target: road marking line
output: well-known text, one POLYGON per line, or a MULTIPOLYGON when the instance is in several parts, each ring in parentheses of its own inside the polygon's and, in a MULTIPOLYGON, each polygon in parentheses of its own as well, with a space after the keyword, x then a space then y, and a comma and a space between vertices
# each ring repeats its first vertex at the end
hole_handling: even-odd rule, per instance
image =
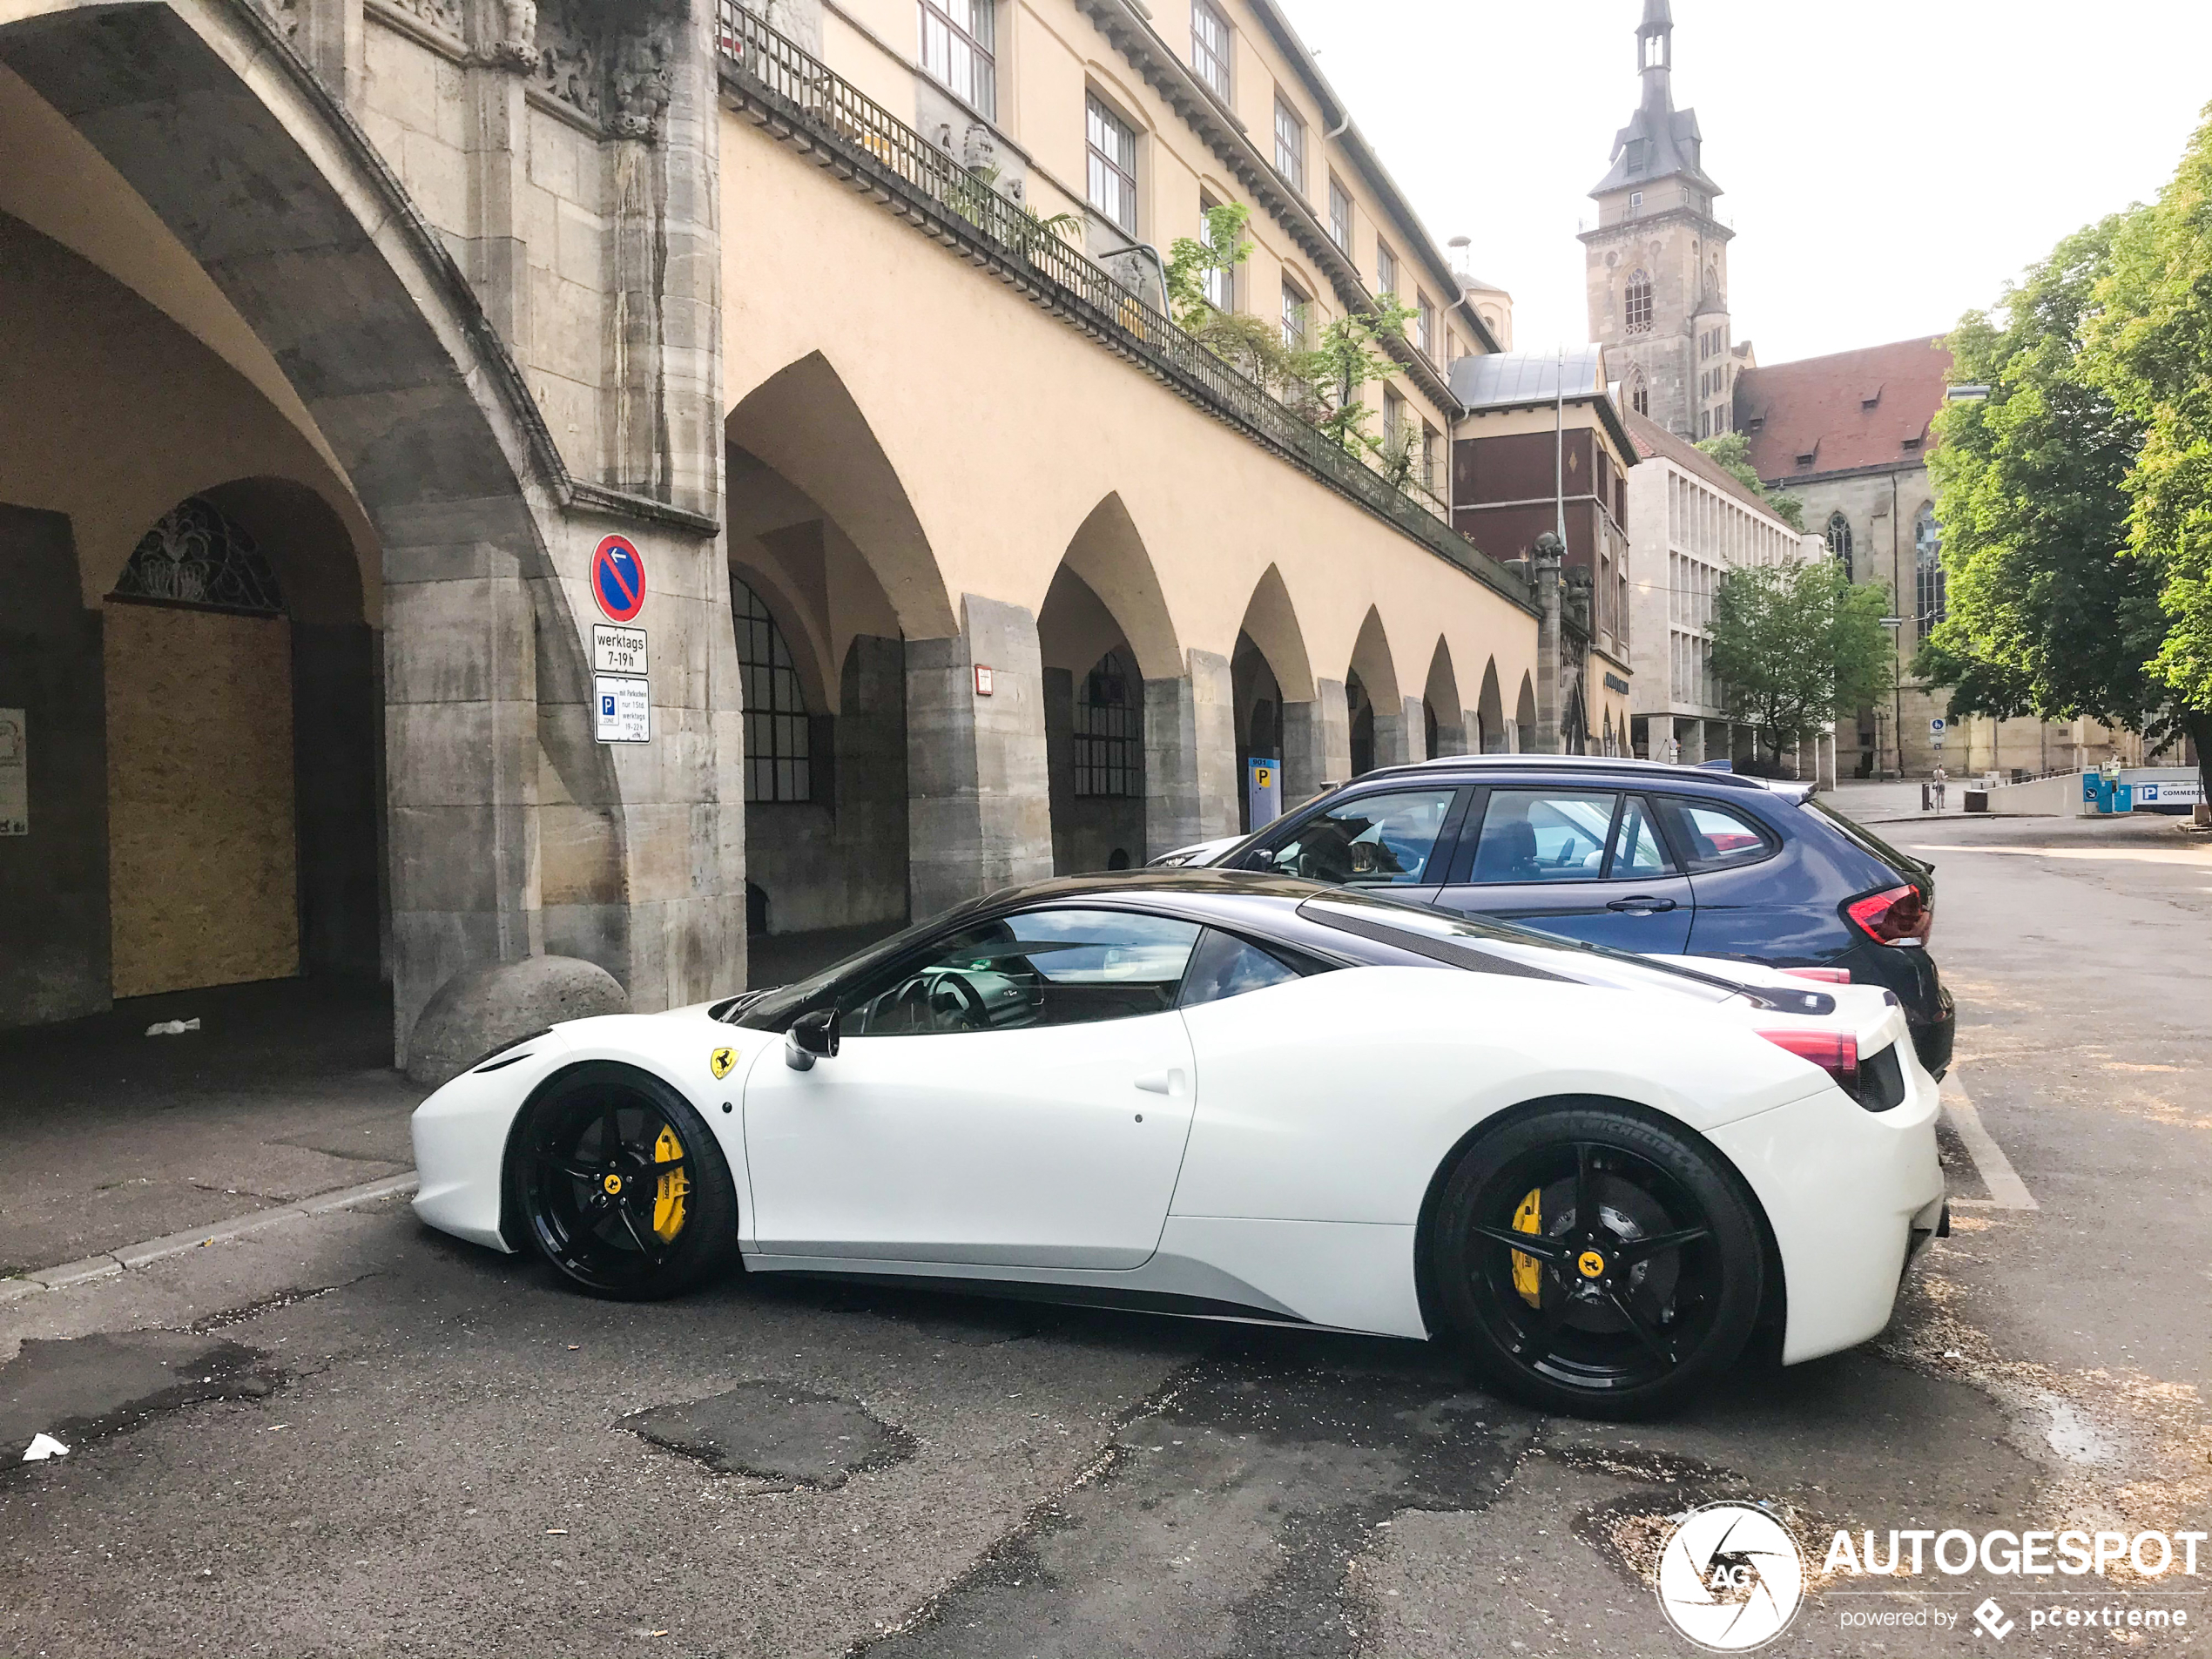
POLYGON ((1941 1084, 1941 1103, 1990 1192, 1989 1199, 1952 1199, 1954 1207, 1986 1207, 2035 1211, 2040 1208, 1983 1123, 1977 1109, 1953 1071, 1941 1084))
POLYGON ((253 1212, 227 1221, 125 1246, 81 1261, 30 1272, 13 1280, 0 1281, 0 1305, 42 1292, 111 1278, 202 1247, 240 1238, 286 1222, 300 1220, 416 1190, 419 1175, 409 1173, 316 1195, 298 1203, 253 1212))

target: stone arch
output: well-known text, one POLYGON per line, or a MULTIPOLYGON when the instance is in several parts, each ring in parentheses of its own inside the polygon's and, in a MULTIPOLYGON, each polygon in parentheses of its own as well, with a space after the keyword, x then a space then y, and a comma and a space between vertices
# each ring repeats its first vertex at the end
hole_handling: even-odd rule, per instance
POLYGON ((1240 624, 1240 633, 1250 638, 1265 659, 1281 688, 1284 702, 1309 703, 1316 697, 1316 683, 1298 613, 1278 567, 1271 563, 1258 579, 1240 624))
POLYGON ((1247 831, 1258 826, 1253 819, 1255 806, 1244 784, 1252 759, 1272 759, 1278 763, 1272 795, 1260 801, 1261 821, 1313 791, 1326 764, 1321 737, 1325 724, 1317 718, 1316 687, 1301 624, 1278 568, 1271 563, 1258 579, 1240 623, 1230 663, 1238 778, 1234 786, 1238 826, 1247 831))
POLYGON ((1409 754, 1406 706, 1388 638, 1377 607, 1371 605, 1356 637, 1345 681, 1352 772, 1356 775, 1376 767, 1404 763, 1409 754))
POLYGON ((1524 672, 1516 701, 1513 728, 1513 750, 1517 752, 1531 752, 1535 746, 1538 711, 1532 676, 1524 672))
POLYGON ((1486 664, 1476 709, 1476 730, 1469 738, 1479 740, 1479 753, 1503 752, 1511 747, 1504 712, 1496 661, 1494 656, 1486 664))
POLYGON ((1069 538, 1062 568, 1080 578, 1108 609, 1120 626, 1142 673, 1147 678, 1174 678, 1185 672, 1184 655, 1156 568, 1143 539, 1118 493, 1109 493, 1095 507, 1069 538))
POLYGON ((1425 727, 1424 757, 1432 759, 1440 754, 1454 755, 1467 752, 1467 734, 1465 730, 1465 709, 1448 641, 1440 634, 1428 669, 1422 698, 1425 727))
MULTIPOLYGON (((587 954, 616 974, 646 1008, 702 995, 727 973, 726 912, 735 901, 737 845, 697 823, 647 833, 731 849, 713 876, 664 906, 648 936, 632 934, 631 873, 633 829, 619 807, 623 772, 651 772, 658 800, 676 783, 648 757, 593 749, 587 715, 589 664, 571 597, 599 536, 621 528, 662 564, 655 617, 674 623, 707 524, 683 509, 576 483, 512 360, 448 249, 360 132, 258 10, 219 0, 114 7, 51 0, 48 11, 0 27, 0 59, 69 123, 167 229, 279 365, 359 500, 380 543, 386 630, 385 747, 390 788, 389 905, 395 1051, 406 1061, 415 1021, 437 989, 475 970, 549 951, 587 954), (590 823, 541 826, 540 758, 546 753, 590 823), (599 845, 589 880, 543 867, 536 850, 583 838, 599 845)), ((684 765, 719 774, 730 758, 710 742, 684 765)), ((716 779, 701 776, 675 784, 693 799, 717 800, 716 779)))
POLYGON ((929 541, 897 471, 843 379, 819 350, 779 369, 746 394, 732 409, 725 423, 728 440, 763 462, 816 506, 849 536, 884 591, 902 634, 909 639, 947 637, 960 632, 960 622, 929 541))

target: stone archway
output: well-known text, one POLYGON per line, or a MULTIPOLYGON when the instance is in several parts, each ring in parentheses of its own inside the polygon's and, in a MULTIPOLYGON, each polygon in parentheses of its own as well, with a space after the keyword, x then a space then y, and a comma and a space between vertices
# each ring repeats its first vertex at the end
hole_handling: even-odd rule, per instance
POLYGON ((1505 752, 1513 747, 1506 721, 1495 657, 1487 661, 1475 713, 1475 731, 1469 735, 1476 739, 1476 752, 1483 753, 1505 752))
MULTIPOLYGON (((619 528, 659 567, 646 624, 711 640, 686 612, 726 604, 695 576, 715 524, 685 506, 645 502, 573 479, 507 351, 447 248, 331 95, 257 10, 222 0, 177 0, 121 7, 57 0, 44 13, 0 26, 0 57, 134 192, 275 361, 360 502, 381 544, 395 1051, 407 1061, 416 1020, 442 986, 540 954, 586 954, 615 974, 644 1008, 705 996, 742 958, 741 852, 709 825, 738 759, 711 736, 680 759, 611 752, 591 741, 590 665, 577 608, 592 545, 619 528), (654 800, 700 803, 692 812, 632 813, 633 775, 654 800), (701 842, 728 852, 702 881, 691 847, 701 842), (541 810, 541 772, 560 784, 541 810), (651 872, 694 872, 671 887, 651 872)), ((709 685, 717 675, 664 676, 658 685, 709 685)), ((663 728, 695 711, 660 707, 663 728)))
POLYGON ((1377 767, 1402 764, 1411 757, 1406 704, 1379 610, 1371 606, 1357 636, 1346 678, 1350 745, 1352 775, 1377 767))
POLYGON ((1467 752, 1467 734, 1465 729, 1466 712, 1448 641, 1440 635, 1432 658, 1423 692, 1424 758, 1462 754, 1467 752))

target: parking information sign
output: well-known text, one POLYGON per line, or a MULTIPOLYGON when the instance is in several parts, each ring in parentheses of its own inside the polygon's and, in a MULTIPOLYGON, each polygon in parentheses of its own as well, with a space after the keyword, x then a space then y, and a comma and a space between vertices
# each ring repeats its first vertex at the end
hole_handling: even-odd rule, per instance
POLYGON ((648 682, 644 677, 597 674, 594 678, 595 735, 601 743, 643 743, 650 741, 650 699, 648 682))
POLYGON ((28 835, 27 725, 25 711, 19 709, 0 709, 0 837, 28 835))
POLYGON ((592 628, 594 670, 599 673, 641 676, 647 674, 647 636, 644 629, 596 624, 592 628))

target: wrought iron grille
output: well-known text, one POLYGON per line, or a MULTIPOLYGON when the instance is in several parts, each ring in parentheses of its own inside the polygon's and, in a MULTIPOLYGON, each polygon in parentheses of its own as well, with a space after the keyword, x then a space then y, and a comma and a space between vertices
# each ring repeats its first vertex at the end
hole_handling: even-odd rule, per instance
POLYGON ((1118 654, 1109 653, 1090 671, 1079 689, 1074 710, 1073 792, 1078 798, 1129 798, 1143 794, 1140 754, 1142 713, 1130 695, 1130 679, 1118 654))
POLYGON ((750 803, 806 802, 813 799, 809 718, 803 691, 787 643, 767 607, 748 584, 732 576, 732 587, 738 661, 742 669, 745 746, 745 799, 750 803))
POLYGON ((115 597, 273 617, 285 614, 285 602, 273 570, 251 536, 205 499, 192 496, 171 510, 138 543, 113 591, 115 597))
POLYGON ((783 127, 833 147, 832 165, 874 189, 907 218, 942 238, 939 225, 984 243, 1009 280, 1032 290, 1074 324, 1175 386, 1181 393, 1326 482, 1483 581, 1526 604, 1525 588, 1495 568, 1451 526, 1447 502, 1414 481, 1396 487, 1248 377, 1217 356, 1034 214, 1006 197, 735 0, 718 0, 720 49, 765 126, 783 127))

